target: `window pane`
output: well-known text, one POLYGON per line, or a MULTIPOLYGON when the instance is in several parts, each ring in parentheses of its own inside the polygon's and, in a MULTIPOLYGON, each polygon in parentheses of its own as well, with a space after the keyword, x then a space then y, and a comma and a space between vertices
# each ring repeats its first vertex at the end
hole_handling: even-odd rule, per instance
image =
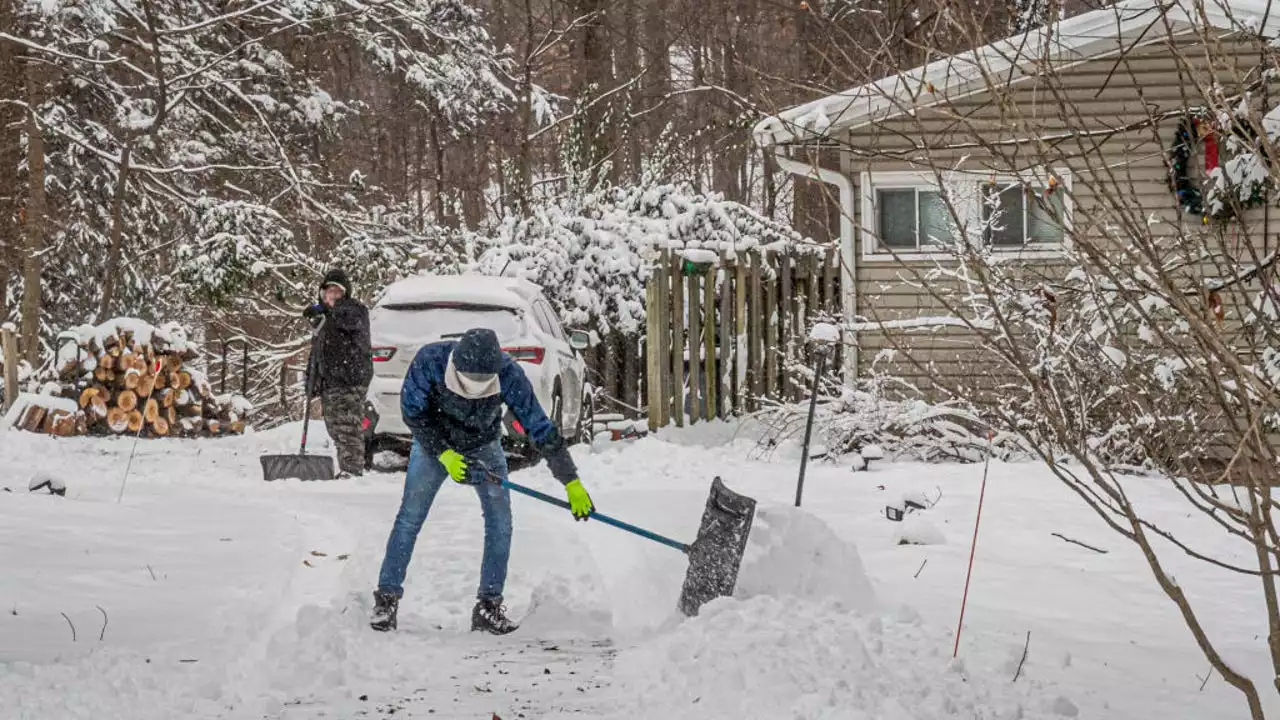
POLYGON ((893 249, 913 249, 917 248, 916 237, 916 201, 914 189, 877 191, 878 219, 878 228, 882 245, 893 249))
POLYGON ((1028 198, 1028 243, 1055 244, 1062 243, 1064 236, 1064 229, 1061 221, 1064 217, 1064 198, 1061 190, 1048 195, 1039 192, 1038 197, 1028 198))
POLYGON ((950 213, 939 191, 919 190, 917 199, 918 203, 920 232, 920 246, 944 244, 949 243, 954 235, 951 229, 950 213))
POLYGON ((997 247, 1021 247, 1024 242, 1024 209, 1025 187, 1020 184, 1008 185, 986 184, 984 188, 983 196, 984 204, 983 215, 988 243, 997 247))

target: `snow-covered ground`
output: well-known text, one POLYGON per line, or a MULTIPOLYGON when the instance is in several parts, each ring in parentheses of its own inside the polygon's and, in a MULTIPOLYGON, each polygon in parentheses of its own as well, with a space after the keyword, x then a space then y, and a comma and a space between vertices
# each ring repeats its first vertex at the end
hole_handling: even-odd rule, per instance
MULTIPOLYGON (((1040 466, 992 465, 960 657, 950 659, 982 467, 875 463, 869 473, 823 464, 811 466, 802 512, 793 509, 795 458, 751 459, 753 445, 720 425, 574 452, 600 510, 691 541, 713 476, 761 501, 736 599, 716 601, 690 621, 673 611, 686 561, 673 551, 519 496, 507 603, 524 628, 502 639, 468 633, 483 531, 472 491, 446 486, 436 501, 411 567, 399 633, 383 635, 366 628, 369 597, 402 484, 398 473, 377 473, 355 482, 266 484, 260 480, 259 453, 289 451, 295 428, 214 441, 174 440, 142 442, 122 503, 115 502, 131 440, 50 437, 0 432, 0 718, 130 720, 149 718, 547 718, 843 718, 877 720, 944 718, 1244 718, 1245 704, 1208 668, 1172 606, 1157 592, 1139 555, 1110 533, 1040 466), (898 523, 887 521, 884 507, 921 496, 937 504, 898 523), (26 493, 36 472, 65 480, 66 497, 26 493), (1056 532, 1109 551, 1102 555, 1052 536, 1056 532), (1029 652, 1015 682, 1029 631, 1029 652)), ((1170 555, 1170 564, 1235 666, 1267 678, 1258 593, 1250 580, 1170 555)), ((1162 521, 1226 559, 1244 557, 1248 549, 1187 517, 1176 497, 1152 479, 1130 489, 1162 521)), ((550 475, 541 467, 517 473, 516 480, 555 491, 550 475)))

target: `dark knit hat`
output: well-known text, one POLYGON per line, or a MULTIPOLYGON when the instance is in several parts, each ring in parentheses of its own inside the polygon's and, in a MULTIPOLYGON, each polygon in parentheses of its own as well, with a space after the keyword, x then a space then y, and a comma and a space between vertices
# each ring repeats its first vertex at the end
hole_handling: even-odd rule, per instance
POLYGON ((346 296, 352 296, 351 284, 347 274, 342 268, 333 268, 327 272, 320 284, 322 290, 326 287, 332 285, 336 285, 342 288, 346 296))
POLYGON ((482 328, 475 328, 465 332, 458 341, 452 352, 453 367, 459 372, 474 376, 490 376, 498 374, 502 365, 503 353, 496 334, 493 330, 482 328))

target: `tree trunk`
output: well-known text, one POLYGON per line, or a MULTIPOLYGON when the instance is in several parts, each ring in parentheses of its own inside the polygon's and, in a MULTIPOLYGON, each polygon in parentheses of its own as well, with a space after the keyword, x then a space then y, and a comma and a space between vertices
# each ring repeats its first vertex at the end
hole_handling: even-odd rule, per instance
POLYGON ((108 249, 102 281, 102 296, 96 319, 101 323, 111 317, 111 309, 115 296, 122 252, 123 238, 124 207, 133 143, 132 139, 123 146, 112 204, 112 224, 108 249))
POLYGON ((444 174, 444 163, 445 155, 440 140, 436 121, 433 117, 430 122, 430 140, 434 162, 434 176, 436 215, 436 222, 444 227, 457 228, 456 218, 447 213, 445 201, 444 174))
POLYGON ((528 139, 534 129, 534 119, 532 110, 533 74, 533 54, 536 49, 536 44, 532 0, 524 0, 525 20, 524 38, 525 42, 523 74, 521 80, 521 98, 519 110, 517 173, 514 192, 517 208, 523 213, 528 213, 532 200, 533 154, 532 142, 528 139))
POLYGON ((40 349, 39 335, 41 317, 43 312, 42 281, 42 258, 46 243, 48 216, 47 200, 45 190, 45 159, 42 130, 35 114, 40 105, 43 80, 36 63, 29 63, 26 69, 28 108, 27 119, 29 181, 29 200, 26 212, 23 276, 24 284, 21 306, 21 332, 25 359, 34 366, 38 364, 40 349))
MULTIPOLYGON (((575 14, 583 20, 576 31, 572 47, 574 62, 574 97, 581 102, 587 103, 613 87, 612 61, 607 43, 604 14, 609 4, 603 0, 576 0, 575 14)), ((580 129, 580 144, 576 167, 581 175, 579 181, 588 189, 596 187, 605 176, 605 163, 612 156, 613 134, 607 123, 611 101, 602 101, 581 110, 577 122, 580 129)))
MULTIPOLYGON (((21 231, 15 221, 22 193, 19 174, 15 171, 20 162, 20 145, 21 109, 12 105, 0 105, 0 169, 0 232, 0 281, 0 306, 7 306, 8 289, 13 270, 21 266, 19 247, 21 231)), ((0 97, 21 98, 21 72, 15 61, 10 43, 0 43, 0 97)), ((0 0, 0 27, 15 27, 15 20, 12 0, 0 0)), ((8 321, 7 310, 0 314, 0 322, 8 321)))

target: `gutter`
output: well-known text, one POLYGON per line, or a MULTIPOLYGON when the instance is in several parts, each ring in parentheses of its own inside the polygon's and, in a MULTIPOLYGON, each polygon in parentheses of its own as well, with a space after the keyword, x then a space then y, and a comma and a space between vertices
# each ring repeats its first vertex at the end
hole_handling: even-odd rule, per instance
POLYGON ((836 170, 798 161, 785 155, 785 150, 775 154, 775 160, 783 170, 795 175, 820 181, 835 186, 839 191, 840 215, 840 248, 842 311, 846 333, 853 342, 847 345, 842 369, 844 382, 850 386, 857 379, 858 351, 856 331, 851 328, 857 316, 855 229, 855 196, 853 183, 849 177, 836 170))

